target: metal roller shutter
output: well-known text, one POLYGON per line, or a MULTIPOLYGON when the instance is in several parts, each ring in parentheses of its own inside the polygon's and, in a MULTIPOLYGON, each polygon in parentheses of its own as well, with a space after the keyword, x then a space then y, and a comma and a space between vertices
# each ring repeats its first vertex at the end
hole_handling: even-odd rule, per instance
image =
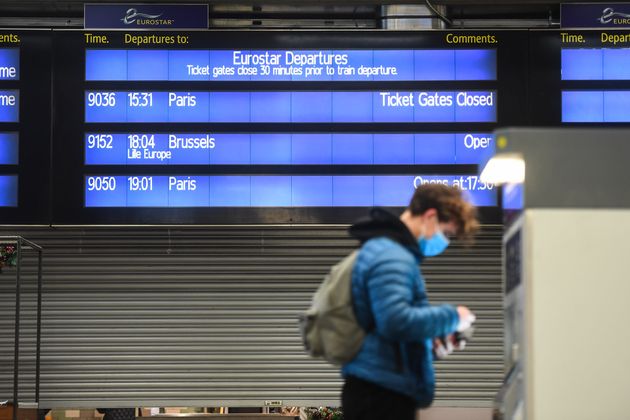
MULTIPOLYGON (((35 395, 36 324, 37 294, 37 261, 36 254, 29 250, 24 250, 20 281, 20 352, 19 367, 20 401, 34 401, 35 395)), ((16 284, 16 268, 10 267, 5 267, 0 274, 0 401, 13 400, 14 367, 16 284)))
MULTIPOLYGON (((267 401, 281 401, 283 405, 337 405, 341 380, 337 370, 304 356, 296 323, 297 315, 308 306, 312 293, 330 266, 357 244, 346 236, 346 226, 240 226, 185 228, 77 228, 27 229, 17 232, 44 247, 44 278, 41 397, 41 407, 228 406, 262 406, 267 401)), ((488 406, 501 383, 502 339, 500 264, 501 227, 485 226, 475 246, 467 250, 455 243, 444 256, 426 263, 424 271, 433 302, 451 301, 469 305, 479 316, 474 340, 466 351, 438 364, 438 405, 488 406)), ((2 282, 0 286, 2 295, 0 399, 10 399, 12 355, 12 287, 2 282)), ((22 319, 33 319, 34 304, 24 310, 22 319)), ((29 282, 34 283, 34 266, 25 269, 29 282)))

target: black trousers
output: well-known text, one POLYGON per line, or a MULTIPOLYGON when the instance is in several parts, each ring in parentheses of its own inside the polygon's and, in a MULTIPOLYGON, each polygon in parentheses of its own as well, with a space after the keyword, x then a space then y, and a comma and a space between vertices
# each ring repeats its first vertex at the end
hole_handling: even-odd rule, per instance
POLYGON ((344 384, 342 394, 342 403, 344 416, 344 420, 416 420, 416 412, 415 401, 409 397, 395 392, 369 382, 353 377, 348 377, 344 384))

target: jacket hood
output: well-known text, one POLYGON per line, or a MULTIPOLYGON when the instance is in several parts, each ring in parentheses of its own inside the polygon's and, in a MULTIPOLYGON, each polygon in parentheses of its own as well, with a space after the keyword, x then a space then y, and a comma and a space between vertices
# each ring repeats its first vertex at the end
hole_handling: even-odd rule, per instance
POLYGON ((420 261, 423 259, 419 248, 417 239, 415 238, 404 223, 395 215, 382 208, 375 208, 370 211, 369 217, 360 220, 349 228, 349 232, 351 236, 359 240, 362 244, 371 239, 377 237, 387 237, 397 242, 406 248, 420 261))

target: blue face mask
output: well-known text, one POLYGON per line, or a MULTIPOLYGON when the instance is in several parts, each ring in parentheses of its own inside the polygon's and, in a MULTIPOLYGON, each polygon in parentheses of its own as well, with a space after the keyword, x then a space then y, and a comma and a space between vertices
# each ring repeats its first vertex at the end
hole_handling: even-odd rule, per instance
POLYGON ((433 236, 428 239, 421 237, 418 241, 419 247, 421 252, 423 256, 428 257, 432 257, 436 256, 440 254, 448 247, 449 243, 449 239, 444 235, 442 231, 437 230, 433 236))

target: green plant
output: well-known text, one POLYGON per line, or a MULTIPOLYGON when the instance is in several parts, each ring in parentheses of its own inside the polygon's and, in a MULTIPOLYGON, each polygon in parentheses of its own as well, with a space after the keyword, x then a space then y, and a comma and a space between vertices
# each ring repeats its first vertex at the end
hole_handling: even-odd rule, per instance
POLYGON ((307 410, 307 420, 343 420, 343 413, 341 409, 337 408, 323 407, 319 407, 321 408, 307 410))
POLYGON ((17 262, 17 251, 15 245, 0 245, 0 271, 2 267, 11 267, 16 266, 17 262))

